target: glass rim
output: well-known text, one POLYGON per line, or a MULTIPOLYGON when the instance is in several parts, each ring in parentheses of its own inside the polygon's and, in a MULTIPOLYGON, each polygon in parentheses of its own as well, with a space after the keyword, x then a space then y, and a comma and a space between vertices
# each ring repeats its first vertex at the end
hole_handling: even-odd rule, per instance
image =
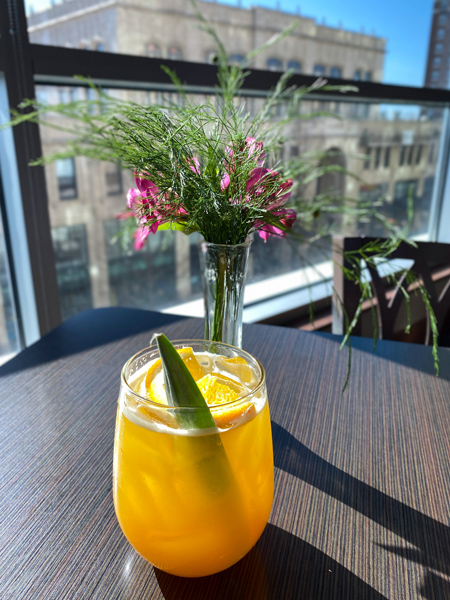
MULTIPOLYGON (((248 352, 235 346, 221 342, 201 339, 182 339, 180 340, 171 340, 171 343, 176 347, 188 344, 188 343, 195 344, 218 344, 225 347, 230 348, 251 358, 258 366, 260 370, 260 376, 257 384, 251 391, 246 394, 241 396, 230 402, 213 405, 207 404, 208 408, 212 411, 235 406, 243 402, 248 402, 250 397, 258 393, 265 383, 265 370, 260 361, 248 352)), ((121 383, 125 386, 127 394, 130 394, 141 402, 149 406, 168 411, 198 411, 203 409, 199 407, 179 406, 172 406, 159 403, 141 395, 130 387, 126 375, 126 370, 132 362, 137 357, 149 351, 158 351, 158 345, 154 344, 140 350, 127 360, 121 371, 121 383)))
POLYGON ((251 245, 253 241, 251 238, 247 238, 245 241, 237 244, 220 244, 212 242, 209 242, 205 240, 201 240, 197 243, 201 246, 206 245, 206 246, 210 246, 226 248, 230 248, 247 247, 251 245))

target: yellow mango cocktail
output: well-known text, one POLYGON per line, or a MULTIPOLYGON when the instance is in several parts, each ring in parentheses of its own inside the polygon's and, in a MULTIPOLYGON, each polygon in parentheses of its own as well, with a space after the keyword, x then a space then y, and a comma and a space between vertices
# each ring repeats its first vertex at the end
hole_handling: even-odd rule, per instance
POLYGON ((184 341, 173 343, 206 400, 215 426, 200 429, 186 425, 193 411, 203 409, 168 406, 166 399, 163 368, 156 347, 147 348, 131 358, 123 368, 116 426, 114 461, 114 500, 117 517, 125 536, 138 553, 159 569, 178 576, 195 577, 216 573, 234 564, 252 548, 262 533, 269 517, 273 496, 273 458, 270 419, 264 371, 259 362, 242 350, 221 343, 202 341, 184 341))

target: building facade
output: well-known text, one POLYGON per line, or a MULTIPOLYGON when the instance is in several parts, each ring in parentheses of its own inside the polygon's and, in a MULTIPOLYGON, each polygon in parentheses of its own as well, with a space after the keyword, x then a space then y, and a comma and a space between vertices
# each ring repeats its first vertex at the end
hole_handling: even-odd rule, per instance
MULTIPOLYGON (((113 242, 119 228, 115 215, 124 209, 126 191, 133 183, 130 173, 122 172, 117 165, 96 163, 82 157, 57 162, 46 167, 50 214, 64 317, 91 306, 123 305, 159 309, 201 296, 195 237, 169 232, 151 236, 146 249, 138 254, 113 242)), ((341 119, 326 117, 297 121, 291 127, 281 158, 288 159, 308 151, 324 153, 324 164, 337 164, 356 176, 350 177, 343 172, 329 175, 311 183, 303 194, 329 193, 376 200, 383 195, 391 221, 402 224, 409 195, 413 194, 416 204, 416 230, 420 230, 427 219, 439 143, 439 122, 384 115, 378 104, 341 102, 305 101, 306 111, 334 111, 341 119)), ((31 42, 204 63, 212 60, 215 50, 209 36, 199 29, 190 3, 186 0, 69 0, 28 18, 31 42)), ((280 72, 288 68, 300 73, 355 80, 382 81, 386 39, 320 25, 313 19, 258 7, 248 9, 211 2, 198 2, 199 8, 217 30, 227 49, 230 61, 239 62, 249 52, 298 19, 298 26, 289 36, 256 57, 252 67, 280 72)), ((272 240, 266 245, 256 238, 251 255, 250 282, 299 269, 298 251, 281 240, 272 240)), ((40 86, 36 91, 51 102, 66 102, 87 93, 80 88, 40 86)), ((53 130, 42 129, 43 152, 53 152, 64 147, 67 137, 53 130)), ((138 102, 149 103, 162 100, 159 92, 126 92, 138 102)), ((378 234, 375 223, 360 225, 360 232, 378 234)), ((309 257, 311 261, 320 261, 318 255, 309 257)))
POLYGON ((425 87, 449 88, 450 84, 450 2, 447 0, 435 0, 434 4, 432 21, 429 40, 427 63, 424 83, 425 87))

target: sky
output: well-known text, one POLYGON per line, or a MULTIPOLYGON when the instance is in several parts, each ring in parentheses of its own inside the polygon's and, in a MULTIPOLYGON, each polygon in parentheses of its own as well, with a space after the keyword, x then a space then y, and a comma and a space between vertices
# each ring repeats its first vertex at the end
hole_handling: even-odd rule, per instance
MULTIPOLYGON (((313 18, 318 22, 334 27, 340 27, 353 31, 373 34, 387 39, 383 82, 400 85, 423 86, 432 14, 433 0, 378 0, 371 2, 364 0, 220 0, 222 4, 239 5, 245 8, 256 5, 277 9, 296 14, 298 10, 301 16, 313 18)), ((50 0, 25 0, 28 13, 31 4, 36 12, 50 6, 50 0)), ((62 0, 54 0, 58 3, 62 0)))

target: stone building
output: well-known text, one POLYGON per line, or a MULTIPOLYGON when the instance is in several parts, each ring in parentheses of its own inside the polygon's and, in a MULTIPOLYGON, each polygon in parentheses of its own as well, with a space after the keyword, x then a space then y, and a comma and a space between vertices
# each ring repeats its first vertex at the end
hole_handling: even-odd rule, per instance
MULTIPOLYGON (((114 216, 123 210, 126 192, 132 181, 130 174, 121 172, 117 165, 98 164, 83 158, 61 160, 46 167, 52 229, 64 317, 83 308, 118 304, 158 309, 192 299, 202 293, 196 262, 195 237, 162 233, 150 238, 146 251, 137 254, 110 243, 119 228, 114 216)), ((329 191, 354 197, 376 198, 381 194, 387 196, 393 221, 402 219, 408 193, 413 188, 421 206, 428 207, 437 152, 436 123, 386 117, 376 104, 346 103, 344 97, 342 102, 306 102, 311 110, 331 110, 340 114, 343 120, 324 118, 295 122, 290 131, 290 140, 283 149, 283 158, 294 157, 305 151, 332 151, 333 161, 356 175, 354 179, 342 173, 327 176, 309 186, 308 194, 329 191)), ((31 42, 198 62, 210 62, 215 50, 210 38, 198 28, 189 0, 67 0, 28 18, 31 42)), ((314 19, 259 7, 248 9, 211 2, 198 2, 200 10, 213 24, 225 44, 231 61, 239 62, 243 56, 298 19, 298 26, 290 35, 254 59, 254 68, 280 71, 289 68, 301 73, 355 80, 381 81, 386 40, 377 37, 318 24, 314 19)), ((287 244, 275 239, 266 245, 255 239, 249 281, 255 281, 299 268, 297 253, 287 244)), ((86 93, 80 88, 40 88, 36 91, 50 101, 65 102, 86 93)), ((42 130, 44 152, 54 151, 64 146, 65 136, 50 130, 42 130)), ((138 102, 155 102, 156 92, 132 92, 138 102)), ((360 229, 369 234, 367 223, 360 229)))
POLYGON ((450 3, 448 0, 434 0, 433 14, 429 42, 427 62, 424 85, 428 87, 445 88, 449 88, 450 84, 450 3))

